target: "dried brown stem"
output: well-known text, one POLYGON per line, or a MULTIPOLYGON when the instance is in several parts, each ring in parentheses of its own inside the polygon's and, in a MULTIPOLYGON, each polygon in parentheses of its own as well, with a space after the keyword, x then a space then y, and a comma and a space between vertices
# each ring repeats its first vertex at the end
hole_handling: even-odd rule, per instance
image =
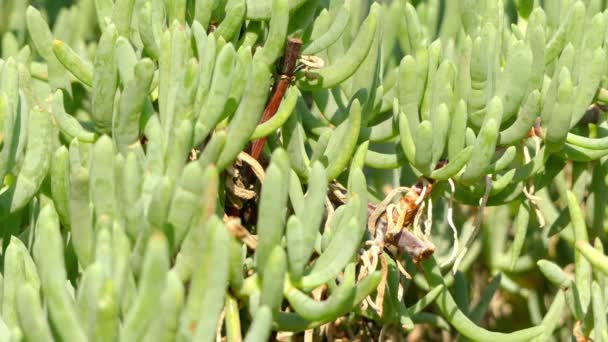
MULTIPOLYGON (((280 74, 277 77, 273 89, 272 95, 265 109, 262 117, 259 123, 264 123, 275 115, 278 109, 282 99, 292 80, 302 44, 302 40, 298 38, 289 38, 285 51, 280 74)), ((252 142, 250 155, 258 161, 267 138, 261 138, 252 142)))

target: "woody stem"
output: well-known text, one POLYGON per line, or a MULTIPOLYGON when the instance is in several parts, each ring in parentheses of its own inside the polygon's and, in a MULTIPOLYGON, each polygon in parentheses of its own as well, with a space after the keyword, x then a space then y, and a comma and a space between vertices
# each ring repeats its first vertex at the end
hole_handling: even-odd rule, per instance
MULTIPOLYGON (((275 115, 278 109, 282 99, 290 84, 295 70, 297 60, 299 56, 302 44, 302 40, 298 38, 290 38, 285 49, 284 59, 280 74, 279 74, 273 87, 273 93, 265 109, 262 117, 259 123, 264 123, 275 115)), ((266 139, 265 137, 254 141, 251 146, 250 155, 258 161, 265 143, 266 139)))

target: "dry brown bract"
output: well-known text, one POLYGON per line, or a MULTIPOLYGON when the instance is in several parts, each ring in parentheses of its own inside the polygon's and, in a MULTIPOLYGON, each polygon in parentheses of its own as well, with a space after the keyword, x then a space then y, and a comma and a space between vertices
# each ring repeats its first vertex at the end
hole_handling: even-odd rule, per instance
POLYGON ((253 185, 247 185, 245 180, 244 180, 240 171, 243 163, 247 164, 261 183, 264 183, 265 173, 263 168, 258 161, 245 152, 242 152, 237 156, 237 160, 233 166, 229 167, 226 171, 227 175, 225 183, 227 190, 227 195, 232 205, 236 208, 242 208, 243 201, 254 199, 257 195, 253 185))
POLYGON ((257 237, 251 234, 246 228, 242 226, 239 218, 233 217, 226 215, 225 214, 223 220, 229 232, 235 237, 240 240, 247 245, 250 249, 255 250, 257 247, 257 237))
POLYGON ((368 204, 368 229, 372 238, 365 243, 369 248, 363 251, 361 257, 363 266, 359 275, 359 279, 376 270, 380 260, 382 277, 377 289, 377 294, 374 302, 369 296, 363 306, 370 305, 382 317, 384 296, 388 271, 388 267, 384 247, 395 247, 397 252, 396 264, 400 272, 407 278, 411 278, 399 261, 401 255, 406 252, 416 264, 430 257, 434 253, 435 245, 430 241, 432 202, 428 202, 428 213, 425 213, 425 201, 429 196, 433 186, 424 179, 412 188, 400 187, 392 190, 382 202, 377 205, 368 204), (395 204, 394 201, 399 194, 403 194, 395 204), (422 225, 426 226, 423 231, 422 225))

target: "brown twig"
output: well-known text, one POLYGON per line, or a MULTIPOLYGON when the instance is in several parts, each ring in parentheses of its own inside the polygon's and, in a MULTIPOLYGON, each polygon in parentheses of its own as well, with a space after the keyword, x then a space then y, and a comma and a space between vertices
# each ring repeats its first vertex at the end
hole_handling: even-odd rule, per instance
MULTIPOLYGON (((302 44, 302 40, 297 38, 290 38, 287 43, 282 61, 280 70, 277 72, 270 99, 268 101, 260 122, 264 123, 275 115, 286 92, 291 83, 294 75, 302 44)), ((252 142, 250 146, 249 154, 243 152, 239 155, 248 157, 240 160, 234 165, 239 170, 236 182, 240 184, 242 188, 253 191, 255 182, 254 175, 258 175, 258 180, 263 181, 259 176, 263 171, 264 163, 260 160, 260 156, 267 138, 261 138, 252 142)), ((243 224, 246 225, 256 219, 255 212, 257 194, 248 200, 240 201, 226 206, 226 212, 229 216, 241 218, 243 224)))
MULTIPOLYGON (((278 109, 282 99, 290 84, 291 84, 302 44, 302 40, 298 38, 290 38, 286 46, 281 71, 277 78, 273 87, 272 95, 265 109, 262 117, 259 123, 264 123, 275 115, 278 109)), ((266 138, 261 138, 252 142, 250 155, 258 161, 266 140, 266 138)))

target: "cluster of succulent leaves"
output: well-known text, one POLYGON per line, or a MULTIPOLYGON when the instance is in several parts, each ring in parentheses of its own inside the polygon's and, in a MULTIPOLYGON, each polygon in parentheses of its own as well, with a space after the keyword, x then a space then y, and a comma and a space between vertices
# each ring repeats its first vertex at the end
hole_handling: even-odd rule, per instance
POLYGON ((211 340, 224 335, 228 341, 262 341, 279 332, 300 332, 328 325, 354 334, 405 333, 424 327, 428 338, 439 331, 477 341, 558 340, 573 335, 607 340, 608 258, 604 254, 608 163, 608 128, 603 116, 608 97, 608 13, 605 0, 462 0, 394 1, 342 0, 109 0, 45 1, 1 0, 0 135, 0 221, 2 237, 2 275, 0 283, 0 341, 134 341, 211 340), (422 177, 434 180, 431 239, 437 247, 434 256, 417 266, 406 256, 387 255, 386 283, 379 269, 362 278, 359 257, 369 237, 367 204, 383 200, 386 187, 409 186, 422 177), (267 137, 264 156, 269 162, 256 198, 257 221, 247 227, 258 241, 253 251, 225 220, 227 172, 252 140, 267 137), (288 38, 302 38, 302 54, 324 62, 298 71, 274 118, 259 124, 288 38), (347 187, 346 204, 326 211, 328 185, 336 180, 347 187), (457 240, 463 260, 455 266, 448 257, 457 240), (487 314, 493 299, 514 312, 487 314), (384 291, 381 316, 368 302, 384 291), (455 241, 448 223, 453 219, 460 230, 455 241), (406 279, 396 265, 401 262, 413 278, 406 279), (478 211, 482 214, 481 234, 476 234, 478 211), (324 289, 322 298, 312 298, 318 288, 324 289))

